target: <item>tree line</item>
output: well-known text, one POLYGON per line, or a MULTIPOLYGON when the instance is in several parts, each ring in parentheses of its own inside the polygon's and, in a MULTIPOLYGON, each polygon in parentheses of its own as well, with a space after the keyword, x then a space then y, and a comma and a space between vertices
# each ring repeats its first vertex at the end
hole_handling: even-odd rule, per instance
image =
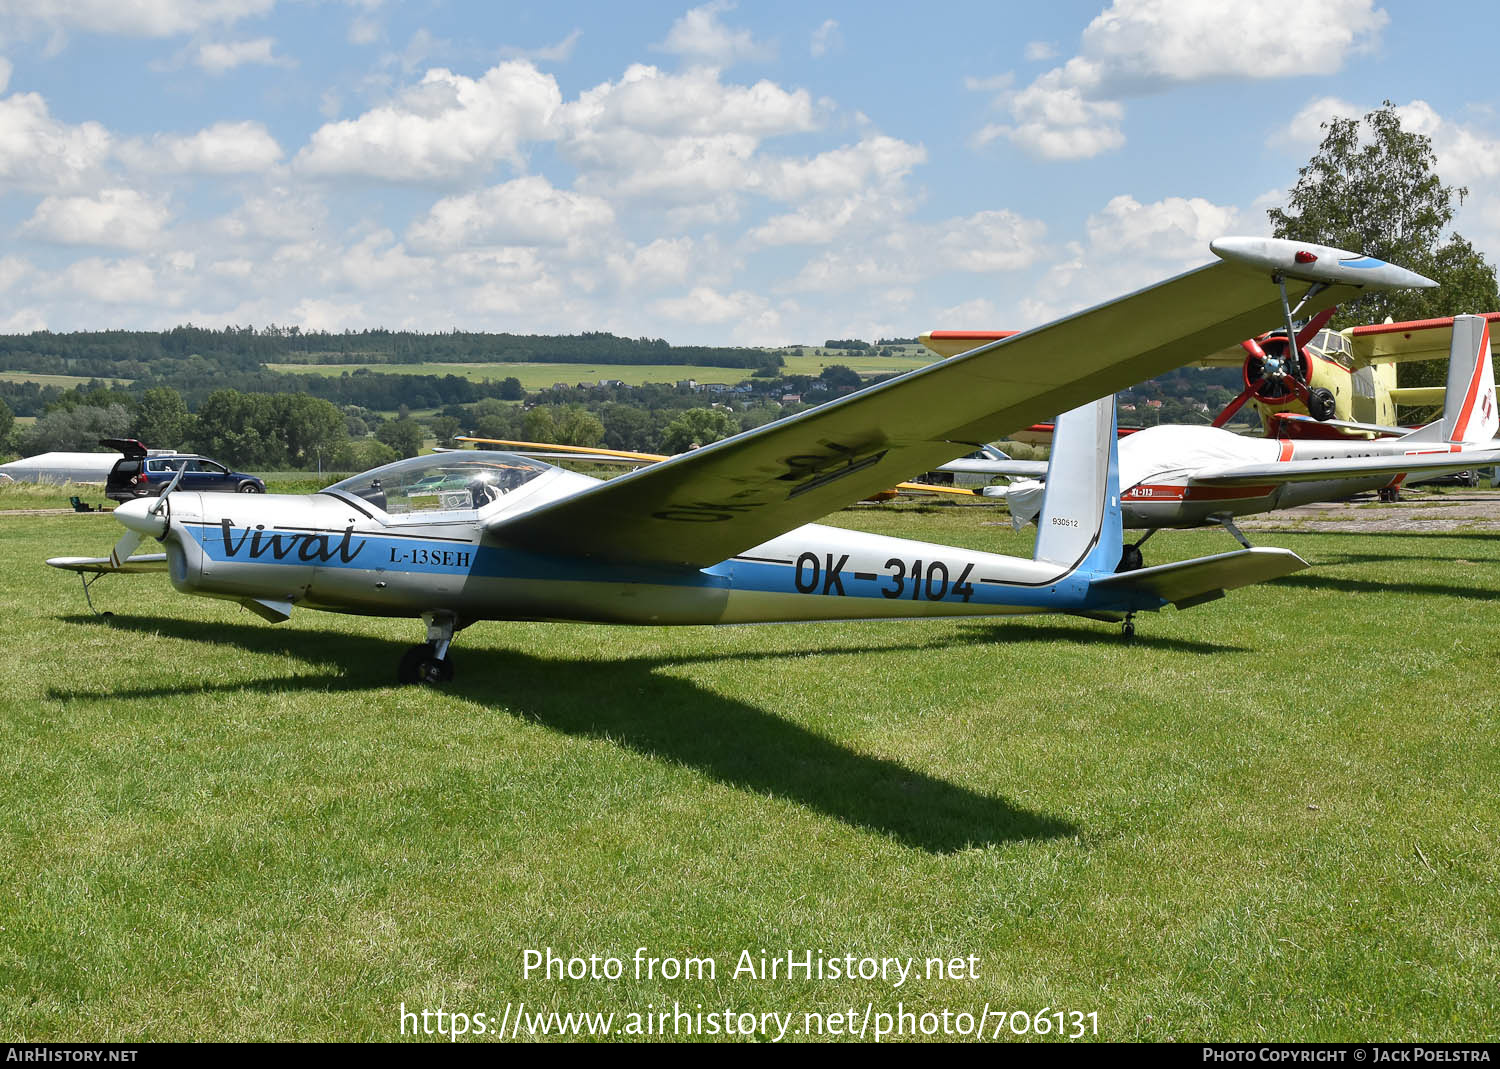
POLYGON ((295 363, 514 363, 525 362, 642 365, 697 365, 743 369, 782 365, 779 355, 745 347, 674 346, 661 339, 628 339, 601 331, 562 336, 455 331, 432 333, 376 329, 336 333, 300 330, 296 327, 226 327, 220 330, 184 325, 165 331, 37 332, 0 336, 0 366, 7 370, 37 373, 126 378, 163 377, 196 355, 220 369, 250 373, 264 364, 295 363))
MULTIPOLYGON (((172 386, 120 387, 97 381, 68 390, 44 388, 47 399, 34 425, 16 425, 11 409, 0 399, 0 453, 29 456, 48 451, 95 451, 101 438, 136 438, 153 448, 173 448, 200 453, 250 471, 305 470, 356 471, 419 453, 427 440, 450 446, 462 435, 672 454, 770 422, 857 387, 863 381, 852 369, 834 364, 815 376, 798 375, 760 382, 754 394, 733 394, 731 404, 713 402, 714 396, 673 384, 549 388, 527 394, 514 379, 515 399, 488 398, 430 405, 435 411, 417 418, 411 412, 420 394, 410 390, 380 411, 357 403, 339 403, 304 392, 254 392, 220 385, 195 403, 172 386), (807 400, 783 404, 779 399, 790 393, 807 400)), ((421 377, 354 373, 349 379, 380 378, 400 382, 421 377)))

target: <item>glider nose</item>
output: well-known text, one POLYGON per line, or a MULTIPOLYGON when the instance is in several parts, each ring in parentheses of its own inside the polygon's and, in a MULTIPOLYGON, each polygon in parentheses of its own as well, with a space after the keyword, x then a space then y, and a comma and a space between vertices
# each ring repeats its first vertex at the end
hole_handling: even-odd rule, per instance
POLYGON ((131 531, 141 535, 159 539, 165 535, 169 521, 165 514, 152 512, 153 508, 161 502, 155 498, 138 498, 120 504, 114 511, 113 516, 131 531))

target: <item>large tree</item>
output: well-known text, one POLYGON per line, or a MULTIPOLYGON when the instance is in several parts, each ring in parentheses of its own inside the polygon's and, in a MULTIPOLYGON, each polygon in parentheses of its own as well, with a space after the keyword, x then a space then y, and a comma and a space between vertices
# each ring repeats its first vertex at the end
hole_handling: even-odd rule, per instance
POLYGON ((135 435, 148 446, 156 448, 178 448, 190 437, 192 418, 181 395, 173 387, 159 387, 146 390, 140 399, 134 422, 135 435))
POLYGON ((666 426, 661 437, 663 451, 674 454, 715 442, 738 432, 739 428, 737 421, 724 410, 712 408, 697 408, 683 411, 666 426))
POLYGON ((1442 283, 1437 289, 1400 289, 1369 294, 1341 307, 1337 322, 1344 325, 1383 321, 1388 315, 1398 321, 1469 312, 1490 312, 1500 306, 1495 270, 1469 242, 1451 229, 1455 213, 1469 193, 1466 187, 1442 184, 1430 137, 1401 128, 1401 118, 1389 99, 1363 118, 1329 118, 1319 150, 1298 173, 1298 181, 1287 197, 1287 207, 1269 210, 1274 235, 1361 251, 1409 268, 1442 283))
MULTIPOLYGON (((1436 159, 1428 136, 1404 130, 1395 107, 1389 101, 1360 119, 1333 117, 1321 127, 1327 132, 1316 154, 1301 170, 1284 207, 1268 211, 1275 236, 1320 243, 1372 255, 1423 274, 1441 283, 1438 289, 1372 292, 1342 306, 1334 324, 1340 326, 1383 321, 1388 316, 1398 321, 1496 310, 1500 305, 1495 268, 1468 241, 1450 228, 1455 213, 1469 190, 1444 184, 1435 169, 1436 159)), ((1443 383, 1444 365, 1418 365, 1402 371, 1402 384, 1443 383)))

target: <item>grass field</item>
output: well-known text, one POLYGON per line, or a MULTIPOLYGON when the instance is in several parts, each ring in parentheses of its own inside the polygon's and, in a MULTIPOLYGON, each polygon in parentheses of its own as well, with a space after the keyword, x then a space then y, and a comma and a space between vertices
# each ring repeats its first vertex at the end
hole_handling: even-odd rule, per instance
MULTIPOLYGON (((95 381, 92 377, 57 374, 49 374, 20 371, 0 371, 0 381, 15 382, 35 382, 42 386, 56 386, 68 389, 95 381)), ((123 378, 106 378, 100 380, 112 385, 128 385, 136 380, 123 378)))
POLYGON ((413 364, 268 364, 266 368, 280 372, 337 376, 360 369, 387 374, 454 375, 474 381, 492 380, 498 382, 509 377, 516 377, 527 390, 534 391, 550 387, 559 382, 573 385, 580 382, 596 384, 602 379, 617 379, 629 385, 641 385, 645 383, 674 383, 691 378, 703 382, 737 383, 750 376, 753 369, 675 365, 606 365, 523 363, 417 363, 413 364))
MULTIPOLYGON (((1143 616, 1133 645, 1113 626, 1069 619, 653 629, 527 624, 478 624, 457 638, 455 683, 438 691, 393 687, 394 663, 420 625, 305 613, 274 627, 229 604, 177 596, 161 576, 106 578, 93 592, 113 626, 88 614, 76 578, 41 565, 49 554, 106 552, 119 528, 104 516, 0 516, 6 631, 0 746, 0 1019, 6 1039, 396 1039, 399 1007, 500 1015, 509 1003, 563 1011, 784 1011, 912 1010, 1096 1011, 1100 1039, 1492 1039, 1500 1006, 1500 726, 1492 678, 1500 644, 1500 540, 1492 536, 1264 535, 1313 561, 1314 569, 1188 612, 1143 616), (730 976, 740 951, 926 957, 976 955, 978 979, 760 981, 730 976), (525 978, 522 953, 549 947, 563 956, 615 955, 628 967, 620 981, 525 978), (657 957, 713 957, 714 980, 633 979, 635 948, 657 957)), ((830 522, 896 535, 1029 553, 995 509, 903 507, 842 512, 830 522)), ((1147 546, 1150 563, 1233 548, 1224 534, 1163 534, 1147 546)))
POLYGON ((810 355, 784 357, 785 373, 817 376, 828 366, 840 364, 849 367, 866 376, 911 370, 931 363, 938 358, 933 354, 920 346, 900 347, 899 354, 888 357, 854 357, 836 350, 816 350, 810 355))
MULTIPOLYGON (((647 383, 673 383, 690 378, 701 382, 738 383, 750 377, 753 369, 679 365, 596 365, 541 363, 415 363, 407 364, 268 364, 268 369, 290 373, 311 373, 336 376, 363 368, 373 372, 392 374, 453 375, 477 381, 516 377, 528 391, 547 388, 561 381, 570 385, 580 382, 595 383, 604 379, 618 379, 631 386, 647 383)), ((908 370, 930 363, 935 357, 919 346, 902 348, 902 354, 889 357, 852 357, 835 350, 812 350, 810 355, 785 357, 785 374, 817 375, 830 364, 844 364, 868 376, 908 370)))

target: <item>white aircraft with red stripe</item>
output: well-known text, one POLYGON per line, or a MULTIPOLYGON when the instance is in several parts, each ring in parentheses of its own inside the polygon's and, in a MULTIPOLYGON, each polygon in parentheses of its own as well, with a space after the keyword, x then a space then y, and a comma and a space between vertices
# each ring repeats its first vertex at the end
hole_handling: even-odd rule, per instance
MULTIPOLYGON (((1443 418, 1399 437, 1371 440, 1266 439, 1242 436, 1208 426, 1165 425, 1142 430, 1120 441, 1119 462, 1125 527, 1148 530, 1221 524, 1243 542, 1232 518, 1393 487, 1410 473, 1438 474, 1500 463, 1495 435, 1500 426, 1490 348, 1490 322, 1483 316, 1457 316, 1454 321, 1443 418)), ((1005 496, 1017 525, 1035 520, 1045 483, 1029 480, 987 490, 991 496, 1005 496)))

